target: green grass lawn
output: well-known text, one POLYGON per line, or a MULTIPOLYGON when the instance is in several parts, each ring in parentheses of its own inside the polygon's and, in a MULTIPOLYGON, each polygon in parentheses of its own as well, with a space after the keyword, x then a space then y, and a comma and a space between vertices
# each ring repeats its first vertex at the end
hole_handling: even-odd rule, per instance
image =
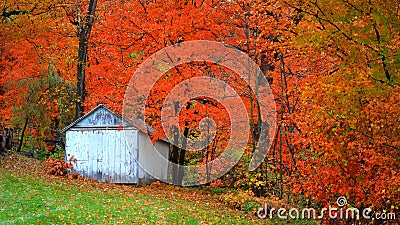
POLYGON ((207 206, 203 201, 195 202, 191 202, 179 197, 174 197, 153 196, 147 193, 143 194, 139 191, 128 196, 124 193, 121 194, 114 190, 101 190, 94 188, 81 188, 76 186, 72 183, 65 183, 61 181, 54 181, 50 183, 40 178, 27 176, 18 176, 7 171, 1 170, 0 175, 2 182, 0 188, 0 194, 2 202, 0 218, 1 223, 10 224, 16 223, 31 224, 43 223, 46 224, 61 224, 65 222, 68 224, 74 223, 81 224, 104 224, 110 223, 114 224, 145 223, 153 224, 157 222, 163 224, 167 223, 180 224, 195 224, 208 222, 213 223, 230 223, 235 224, 240 223, 249 224, 253 222, 249 219, 245 219, 243 214, 235 211, 224 208, 212 208, 207 206))
POLYGON ((82 180, 70 180, 66 178, 50 176, 43 172, 43 162, 15 155, 0 158, 0 224, 280 224, 285 221, 275 221, 261 220, 256 217, 234 209, 218 201, 216 196, 194 188, 185 188, 161 184, 141 187, 100 183, 88 179, 82 180))
MULTIPOLYGON (((19 170, 30 169, 29 164, 20 168, 14 165, 8 168, 4 162, 0 170, 0 224, 126 224, 207 224, 221 224, 254 224, 257 219, 218 203, 210 197, 200 194, 191 195, 190 190, 164 185, 141 187, 104 184, 91 181, 71 180, 55 177, 50 177, 40 173, 19 170)), ((39 170, 41 166, 32 166, 31 170, 39 170)))

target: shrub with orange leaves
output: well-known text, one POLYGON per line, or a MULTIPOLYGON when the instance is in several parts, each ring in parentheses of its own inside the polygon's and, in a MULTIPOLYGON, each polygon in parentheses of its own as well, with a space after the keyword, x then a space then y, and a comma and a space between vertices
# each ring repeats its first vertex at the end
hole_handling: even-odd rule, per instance
POLYGON ((58 159, 48 158, 46 161, 46 166, 45 171, 47 174, 59 176, 65 176, 71 179, 74 178, 78 178, 79 175, 77 174, 71 174, 71 172, 73 168, 73 164, 70 162, 65 162, 64 160, 58 159))

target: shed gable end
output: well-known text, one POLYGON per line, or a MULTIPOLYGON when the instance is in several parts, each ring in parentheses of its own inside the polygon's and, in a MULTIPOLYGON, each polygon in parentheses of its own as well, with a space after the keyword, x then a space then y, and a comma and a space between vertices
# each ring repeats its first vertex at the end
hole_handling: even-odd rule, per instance
POLYGON ((113 127, 124 126, 128 125, 125 121, 124 125, 121 117, 115 115, 105 108, 101 107, 96 110, 92 112, 86 117, 77 123, 74 127, 113 127))

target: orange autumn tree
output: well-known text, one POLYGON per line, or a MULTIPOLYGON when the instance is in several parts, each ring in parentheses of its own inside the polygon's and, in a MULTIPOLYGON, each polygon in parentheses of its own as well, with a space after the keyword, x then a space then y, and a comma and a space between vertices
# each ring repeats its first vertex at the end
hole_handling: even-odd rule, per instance
MULTIPOLYGON (((93 31, 93 41, 89 52, 88 79, 87 86, 90 100, 85 103, 91 107, 97 102, 105 102, 114 110, 120 112, 124 93, 128 82, 140 63, 152 54, 163 48, 183 41, 198 40, 215 40, 234 45, 243 35, 243 31, 239 25, 241 21, 230 17, 237 8, 234 4, 208 1, 196 2, 185 2, 163 1, 142 3, 137 1, 124 2, 124 7, 120 7, 121 2, 109 2, 99 5, 98 12, 98 23, 93 31), (99 92, 99 86, 101 86, 101 92, 99 92), (112 15, 119 15, 118 17, 112 15)), ((173 86, 171 85, 188 78, 202 74, 194 71, 203 71, 208 66, 192 64, 190 69, 184 67, 178 70, 173 70, 166 76, 164 85, 158 86, 159 90, 152 94, 157 104, 150 104, 149 116, 159 115, 162 100, 173 86)), ((215 113, 222 108, 213 106, 212 101, 192 100, 197 104, 192 104, 182 115, 183 121, 182 133, 196 133, 194 127, 202 117, 194 115, 192 111, 204 111, 208 111, 222 121, 227 117, 222 113, 215 113)), ((159 133, 156 138, 163 136, 160 120, 149 119, 147 120, 159 133)), ((185 152, 179 151, 177 159, 172 158, 182 164, 185 159, 185 152)), ((223 142, 221 136, 219 140, 221 147, 223 142)), ((213 65, 210 70, 215 70, 213 65)))
POLYGON ((399 205, 399 187, 400 121, 398 116, 400 111, 399 64, 399 42, 400 26, 396 1, 379 2, 345 1, 320 1, 316 2, 296 1, 285 1, 289 6, 303 15, 303 21, 299 25, 298 31, 302 38, 297 41, 298 45, 307 51, 319 52, 328 55, 340 65, 333 73, 321 73, 309 79, 301 89, 302 111, 293 117, 302 132, 297 137, 299 141, 297 154, 299 165, 298 175, 300 178, 294 187, 312 201, 326 203, 335 201, 338 196, 345 196, 352 207, 371 207, 375 210, 395 210, 399 205))
MULTIPOLYGON (((291 117, 301 109, 300 100, 300 92, 302 84, 306 79, 322 71, 329 72, 335 65, 331 62, 327 63, 326 57, 322 54, 306 52, 294 44, 299 35, 296 28, 303 17, 300 13, 292 9, 280 0, 270 1, 249 0, 237 2, 242 9, 243 27, 246 37, 241 46, 257 62, 269 81, 275 97, 277 113, 276 121, 277 125, 277 130, 267 158, 263 162, 254 172, 236 173, 234 184, 238 187, 251 190, 257 195, 267 196, 274 195, 281 197, 296 194, 291 187, 290 178, 299 169, 297 163, 296 148, 295 144, 297 140, 296 135, 299 131, 296 123, 291 117)), ((246 166, 239 164, 239 170, 247 170, 246 166)))
MULTIPOLYGON (((184 135, 190 139, 202 143, 211 143, 198 151, 188 151, 175 153, 171 153, 171 160, 175 163, 182 165, 186 164, 191 165, 198 165, 210 162, 223 152, 230 141, 231 133, 231 117, 236 115, 229 114, 226 108, 229 105, 224 105, 209 96, 199 96, 188 101, 180 112, 177 105, 165 106, 172 108, 166 110, 174 110, 179 116, 179 128, 184 135), (211 128, 212 123, 202 121, 206 116, 214 121, 217 129, 213 140, 209 140, 207 133, 211 128), (205 122, 206 130, 202 131, 200 122, 205 122)), ((162 137, 166 135, 176 143, 180 143, 183 146, 187 146, 186 141, 178 139, 177 135, 169 136, 169 134, 164 134, 163 129, 169 124, 163 123, 171 118, 162 118, 162 110, 165 110, 164 100, 177 85, 189 79, 199 77, 209 77, 210 79, 204 85, 216 85, 212 78, 220 80, 231 87, 239 96, 239 101, 243 102, 246 111, 248 112, 250 108, 249 93, 247 83, 232 71, 214 64, 197 62, 186 65, 181 65, 167 72, 153 87, 150 93, 150 97, 147 101, 148 108, 146 108, 146 121, 154 127, 157 131, 155 135, 162 137)), ((185 92, 190 91, 192 86, 196 89, 201 89, 205 87, 195 85, 193 80, 189 85, 182 85, 181 96, 185 96, 185 92)), ((231 98, 230 93, 221 91, 221 89, 210 87, 211 91, 223 98, 231 98)), ((213 168, 207 167, 206 171, 208 182, 213 172, 219 168, 217 164, 213 168)), ((181 173, 178 180, 173 181, 179 183, 183 176, 181 173)), ((254 117, 252 123, 256 123, 256 117, 254 117)), ((251 93, 254 99, 254 93, 251 93)), ((254 112, 258 112, 257 108, 254 112)))
MULTIPOLYGON (((276 91, 280 93, 280 55, 278 47, 287 45, 286 40, 282 45, 281 34, 277 30, 283 30, 289 34, 287 25, 296 19, 294 16, 287 17, 285 13, 273 4, 260 6, 261 2, 255 2, 250 5, 244 2, 229 3, 225 2, 185 2, 163 1, 154 2, 124 1, 124 7, 120 7, 122 2, 105 2, 99 5, 98 10, 96 27, 93 31, 93 38, 90 46, 87 81, 88 100, 84 104, 90 108, 103 101, 115 111, 120 112, 126 85, 139 64, 154 52, 163 48, 180 42, 200 39, 222 41, 237 47, 251 56, 263 68, 272 84, 275 79, 276 91), (275 21, 273 28, 265 29, 273 21, 275 21), (256 18, 261 16, 262 20, 256 18), (265 10, 257 12, 261 9, 265 10)), ((257 115, 256 102, 252 101, 248 111, 257 123, 257 115)), ((293 151, 285 151, 289 153, 282 157, 289 159, 293 158, 293 151)), ((152 124, 159 132, 162 137, 162 129, 152 120, 152 124)), ((179 76, 170 76, 168 80, 180 80, 179 76)), ((257 134, 253 131, 252 141, 257 138, 257 134)), ((159 93, 168 93, 168 88, 164 85, 165 90, 159 93)), ((294 62, 298 59, 294 57, 287 61, 294 62)), ((163 99, 163 95, 154 95, 158 98, 163 99)), ((156 114, 161 109, 154 107, 156 114)), ((258 129, 255 124, 252 129, 258 129)), ((285 148, 290 144, 285 143, 285 148)), ((275 158, 273 163, 278 163, 275 158)), ((193 124, 199 121, 194 120, 193 124)))
POLYGON ((12 119, 13 125, 22 133, 20 148, 22 145, 23 135, 28 125, 38 128, 37 136, 44 137, 50 135, 50 129, 60 129, 71 120, 69 113, 72 109, 70 103, 74 97, 74 89, 69 82, 73 79, 73 72, 75 46, 73 34, 76 28, 69 21, 67 13, 70 5, 62 1, 8 1, 1 5, 1 20, 0 25, 2 30, 1 37, 1 57, 0 78, 1 100, 0 117, 1 121, 8 121, 12 119))
POLYGON ((163 48, 183 41, 196 40, 209 40, 224 41, 231 45, 239 34, 233 20, 229 19, 231 9, 228 4, 209 1, 186 1, 181 2, 164 0, 153 2, 129 1, 121 1, 103 2, 97 6, 97 20, 92 34, 93 38, 89 47, 89 61, 87 67, 87 85, 88 99, 85 103, 88 109, 94 107, 97 103, 104 102, 114 111, 121 112, 123 96, 128 82, 139 65, 152 54, 163 48), (98 91, 100 86, 102 92, 98 91))

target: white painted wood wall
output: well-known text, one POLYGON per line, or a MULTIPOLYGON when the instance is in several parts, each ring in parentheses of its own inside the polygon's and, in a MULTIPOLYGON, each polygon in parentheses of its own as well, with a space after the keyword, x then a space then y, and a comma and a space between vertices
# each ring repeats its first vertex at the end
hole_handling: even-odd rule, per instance
MULTIPOLYGON (((73 172, 78 173, 85 177, 92 178, 102 182, 123 183, 134 183, 139 184, 151 182, 152 178, 139 165, 145 163, 146 167, 151 169, 151 173, 162 179, 166 179, 168 175, 168 163, 162 162, 157 162, 150 156, 152 151, 151 142, 145 133, 123 120, 120 116, 113 113, 103 105, 99 105, 87 114, 62 130, 66 133, 66 160, 69 161, 76 157, 76 162, 72 162, 74 167, 73 172)), ((169 143, 162 141, 157 141, 155 145, 157 149, 162 155, 168 159, 169 147, 169 143)))

